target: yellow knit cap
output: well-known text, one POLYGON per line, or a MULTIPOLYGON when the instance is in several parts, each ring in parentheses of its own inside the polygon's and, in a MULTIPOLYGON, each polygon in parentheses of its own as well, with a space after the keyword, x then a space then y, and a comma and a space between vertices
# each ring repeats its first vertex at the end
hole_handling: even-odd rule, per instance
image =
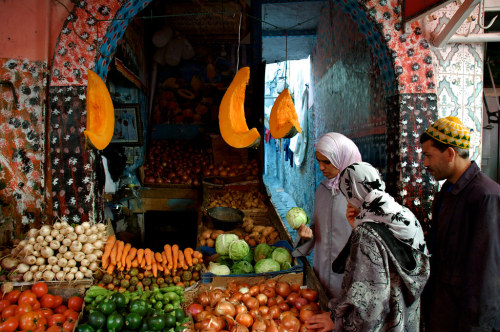
POLYGON ((447 144, 461 148, 469 149, 470 137, 470 129, 466 127, 462 123, 459 118, 451 116, 439 119, 430 126, 425 132, 435 139, 445 144, 447 144))

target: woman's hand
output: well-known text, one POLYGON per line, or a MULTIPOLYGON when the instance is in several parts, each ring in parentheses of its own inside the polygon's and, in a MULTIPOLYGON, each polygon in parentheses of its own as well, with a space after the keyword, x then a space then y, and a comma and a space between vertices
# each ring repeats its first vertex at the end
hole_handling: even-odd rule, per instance
POLYGON ((301 225, 297 230, 297 234, 302 238, 306 240, 308 240, 312 238, 313 234, 312 229, 305 225, 306 224, 301 224, 301 225))
POLYGON ((353 228, 354 226, 354 222, 355 218, 359 215, 360 211, 361 210, 356 209, 351 203, 348 203, 346 213, 346 217, 353 228))
POLYGON ((314 330, 320 332, 325 332, 330 331, 334 329, 334 322, 331 320, 329 312, 325 312, 323 313, 311 316, 310 318, 305 321, 306 325, 308 329, 314 330))

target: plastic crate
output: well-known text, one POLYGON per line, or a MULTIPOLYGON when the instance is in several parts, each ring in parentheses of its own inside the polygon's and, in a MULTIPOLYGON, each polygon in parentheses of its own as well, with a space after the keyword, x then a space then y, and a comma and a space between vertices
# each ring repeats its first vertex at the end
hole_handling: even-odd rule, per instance
MULTIPOLYGON (((215 277, 220 278, 249 277, 260 277, 271 278, 279 275, 291 273, 301 273, 304 271, 304 267, 302 261, 295 258, 292 259, 294 264, 290 269, 273 272, 260 273, 242 274, 220 275, 216 275, 212 273, 208 272, 201 272, 201 283, 211 283, 215 277)), ((291 252, 293 249, 288 241, 281 240, 271 245, 271 246, 276 247, 281 247, 285 248, 291 252)), ((215 248, 204 246, 196 249, 204 254, 210 256, 216 254, 215 248)))

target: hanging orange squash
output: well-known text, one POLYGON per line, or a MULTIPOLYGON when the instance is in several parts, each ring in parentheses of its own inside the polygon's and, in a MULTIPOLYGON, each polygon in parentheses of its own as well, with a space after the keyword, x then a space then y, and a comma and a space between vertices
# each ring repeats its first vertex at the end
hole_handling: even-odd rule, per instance
POLYGON ((102 150, 108 146, 113 136, 115 120, 113 103, 112 102, 111 97, 104 81, 92 70, 88 70, 88 82, 86 96, 86 102, 87 118, 86 129, 84 132, 85 137, 87 137, 95 148, 102 150))
POLYGON ((246 85, 248 84, 250 73, 249 67, 243 67, 238 71, 223 97, 219 110, 219 124, 221 135, 225 142, 229 145, 235 148, 245 148, 258 146, 260 142, 260 135, 257 129, 253 128, 249 130, 246 121, 244 107, 246 85))
POLYGON ((285 138, 290 138, 301 132, 300 124, 295 109, 292 99, 287 88, 282 91, 275 101, 271 110, 269 121, 269 127, 272 137, 276 139, 285 138))

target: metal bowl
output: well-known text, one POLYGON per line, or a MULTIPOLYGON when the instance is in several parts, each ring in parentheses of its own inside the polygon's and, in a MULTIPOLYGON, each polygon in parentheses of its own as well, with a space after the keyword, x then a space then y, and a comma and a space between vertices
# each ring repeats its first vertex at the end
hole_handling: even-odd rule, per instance
POLYGON ((239 226, 243 222, 244 213, 240 210, 234 208, 226 207, 213 207, 207 210, 207 214, 212 221, 216 229, 227 230, 231 230, 239 226))

